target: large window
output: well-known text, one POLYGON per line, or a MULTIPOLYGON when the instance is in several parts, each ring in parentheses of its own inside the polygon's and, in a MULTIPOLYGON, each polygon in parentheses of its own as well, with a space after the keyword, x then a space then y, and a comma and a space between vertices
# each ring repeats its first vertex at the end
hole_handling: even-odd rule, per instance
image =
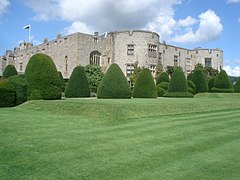
POLYGON ((174 67, 178 67, 179 65, 179 60, 178 56, 175 55, 174 58, 174 67))
POLYGON ((90 64, 95 64, 99 66, 100 66, 101 53, 97 51, 94 51, 90 53, 90 64))
POLYGON ((134 45, 130 44, 128 45, 127 46, 127 55, 134 55, 134 45))
POLYGON ((156 58, 157 46, 155 45, 149 44, 148 47, 148 56, 151 57, 156 58))
POLYGON ((127 64, 126 67, 126 76, 129 77, 131 76, 132 73, 133 75, 134 71, 134 64, 127 64))
POLYGON ((211 58, 205 58, 205 67, 212 67, 212 62, 211 58))
POLYGON ((150 64, 149 69, 153 77, 157 76, 156 75, 156 65, 151 65, 150 64))

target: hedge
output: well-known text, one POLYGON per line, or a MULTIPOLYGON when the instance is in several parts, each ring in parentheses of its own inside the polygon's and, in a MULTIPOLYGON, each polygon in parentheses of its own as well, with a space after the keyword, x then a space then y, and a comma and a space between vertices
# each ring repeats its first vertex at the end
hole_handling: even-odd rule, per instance
POLYGON ((163 82, 168 82, 169 84, 169 76, 167 72, 162 72, 158 77, 156 80, 156 84, 159 84, 163 82))
POLYGON ((215 81, 215 77, 211 77, 208 81, 209 90, 211 91, 211 90, 214 86, 215 81))
POLYGON ((240 93, 240 77, 238 77, 237 81, 234 87, 234 92, 239 93, 240 93))
POLYGON ((43 99, 50 100, 61 99, 62 92, 61 87, 61 80, 60 80, 58 72, 54 63, 51 57, 45 54, 40 53, 32 56, 29 61, 26 68, 25 72, 25 76, 28 82, 28 99, 43 99))
POLYGON ((196 93, 201 93, 208 92, 209 90, 207 80, 206 81, 205 76, 202 70, 198 69, 197 68, 194 72, 192 79, 192 80, 196 87, 196 93))
POLYGON ((191 94, 196 94, 196 85, 192 82, 194 81, 188 80, 187 79, 188 88, 188 92, 193 93, 191 94))
POLYGON ((159 84, 156 86, 157 92, 158 97, 163 97, 163 96, 166 92, 166 90, 159 85, 161 84, 159 84))
POLYGON ((166 90, 167 91, 169 87, 169 82, 160 82, 162 83, 158 84, 158 86, 166 90))
POLYGON ((3 72, 3 78, 8 78, 12 76, 18 75, 18 73, 14 65, 8 64, 10 65, 7 65, 3 72))
POLYGON ((75 67, 71 75, 65 90, 65 97, 70 98, 85 97, 89 97, 90 95, 90 90, 89 85, 84 68, 83 66, 78 66, 76 67, 75 67))
POLYGON ((144 68, 140 73, 136 81, 133 92, 133 97, 136 98, 157 98, 157 91, 155 83, 151 73, 149 69, 144 68))
POLYGON ((214 87, 210 90, 213 92, 234 92, 234 89, 232 83, 230 79, 225 71, 226 70, 221 70, 219 74, 217 75, 214 83, 214 87))
POLYGON ((59 70, 58 72, 61 84, 61 89, 63 93, 65 90, 65 82, 63 78, 62 74, 59 70))
POLYGON ((130 87, 127 80, 119 66, 116 64, 112 64, 107 71, 103 78, 98 87, 97 94, 97 98, 123 98, 123 99, 127 98, 131 98, 131 92, 130 87))
POLYGON ((192 94, 188 92, 188 88, 187 81, 183 72, 181 68, 177 68, 174 72, 170 81, 170 82, 169 86, 168 91, 164 96, 165 97, 193 97, 193 94, 192 94))
POLYGON ((0 107, 12 107, 16 105, 16 92, 12 90, 7 89, 0 87, 0 107))

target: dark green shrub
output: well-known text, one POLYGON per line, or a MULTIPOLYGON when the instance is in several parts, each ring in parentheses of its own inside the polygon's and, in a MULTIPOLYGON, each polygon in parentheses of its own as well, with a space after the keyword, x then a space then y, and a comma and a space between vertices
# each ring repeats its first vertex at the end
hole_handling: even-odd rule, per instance
POLYGON ((156 80, 156 84, 160 84, 162 82, 168 82, 169 84, 169 76, 167 72, 162 72, 158 77, 156 80))
POLYGON ((122 71, 117 64, 112 64, 107 71, 103 78, 98 87, 97 94, 97 98, 131 98, 131 92, 130 87, 127 80, 122 71))
POLYGON ((91 92, 97 93, 97 89, 100 83, 103 78, 104 74, 101 69, 101 67, 96 65, 97 64, 90 64, 86 66, 85 65, 85 70, 86 74, 89 84, 91 92))
POLYGON ((192 82, 194 81, 188 80, 187 79, 188 88, 188 92, 193 93, 191 94, 196 94, 196 85, 192 82))
POLYGON ((240 93, 240 77, 238 77, 237 81, 234 87, 234 92, 239 93, 240 93))
POLYGON ((169 82, 160 82, 162 83, 158 84, 159 86, 167 91, 169 87, 169 82))
POLYGON ((149 69, 143 69, 139 75, 138 79, 136 81, 133 92, 133 97, 136 98, 156 98, 157 96, 157 92, 155 83, 153 78, 149 69))
POLYGON ((16 95, 15 91, 7 89, 0 87, 0 107, 12 107, 16 105, 16 95))
POLYGON ((166 92, 166 90, 160 86, 160 85, 159 83, 156 87, 157 89, 157 93, 158 97, 162 97, 166 92))
POLYGON ((170 81, 170 82, 169 86, 168 91, 164 96, 165 97, 193 97, 193 94, 192 94, 188 92, 188 88, 187 81, 183 72, 181 68, 177 68, 174 72, 170 81))
POLYGON ((65 97, 70 98, 85 97, 89 97, 90 95, 90 90, 89 85, 84 68, 83 66, 78 66, 76 67, 75 67, 71 75, 65 90, 65 97))
POLYGON ((61 82, 59 76, 59 74, 53 61, 50 56, 43 54, 39 53, 32 56, 29 61, 26 68, 25 72, 25 76, 27 80, 28 84, 28 95, 29 99, 47 99, 52 100, 61 98, 61 82))
POLYGON ((18 73, 14 65, 7 65, 3 72, 3 78, 9 78, 7 77, 18 75, 18 73))
POLYGON ((234 92, 233 86, 231 81, 230 80, 230 79, 225 71, 226 70, 221 70, 219 74, 216 77, 215 81, 214 86, 211 90, 213 92, 234 92))
POLYGON ((192 71, 191 73, 187 75, 187 80, 192 80, 193 75, 192 71))
POLYGON ((215 81, 215 77, 211 77, 208 81, 209 90, 211 91, 211 90, 214 86, 215 81))
POLYGON ((196 93, 201 93, 210 91, 209 90, 207 80, 206 81, 205 76, 202 70, 198 69, 197 68, 194 72, 192 79, 192 80, 196 87, 196 93))

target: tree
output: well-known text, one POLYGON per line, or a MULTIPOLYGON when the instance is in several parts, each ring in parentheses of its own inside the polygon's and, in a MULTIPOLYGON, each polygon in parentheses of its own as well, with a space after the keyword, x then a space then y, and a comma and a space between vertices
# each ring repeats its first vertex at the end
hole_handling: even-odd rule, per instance
POLYGON ((65 97, 70 98, 87 97, 91 96, 90 95, 90 90, 89 85, 84 68, 83 66, 78 66, 74 68, 67 85, 65 91, 65 97))
POLYGON ((14 65, 8 64, 10 65, 7 65, 3 72, 3 78, 8 78, 12 76, 18 75, 18 73, 14 65))
POLYGON ((169 76, 167 72, 163 72, 157 77, 156 82, 156 84, 159 84, 163 82, 169 82, 169 76))
POLYGON ((196 87, 196 93, 201 93, 210 91, 209 90, 207 80, 205 78, 203 71, 200 69, 196 69, 194 72, 192 79, 192 80, 196 87))
POLYGON ((230 79, 225 71, 226 70, 221 70, 219 74, 217 75, 214 83, 214 87, 211 90, 211 91, 216 92, 234 92, 234 89, 231 81, 230 80, 230 79))
POLYGON ((160 60, 158 60, 156 68, 156 77, 160 77, 158 76, 163 72, 163 68, 162 64, 160 60))
POLYGON ((86 74, 89 84, 91 92, 97 93, 97 89, 100 83, 103 78, 104 74, 101 69, 101 67, 100 67, 95 64, 90 64, 86 66, 85 65, 85 70, 86 74))
POLYGON ((112 64, 107 71, 103 78, 98 87, 97 94, 97 98, 131 98, 131 92, 130 87, 127 80, 119 66, 116 64, 112 64))
POLYGON ((152 77, 151 73, 149 69, 144 68, 139 75, 139 76, 135 84, 133 92, 133 97, 136 98, 156 98, 157 96, 157 92, 153 77, 152 77))
POLYGON ((54 63, 51 57, 45 54, 39 53, 34 55, 30 58, 25 71, 25 76, 27 80, 28 84, 28 98, 31 99, 47 99, 52 100, 61 98, 61 83, 58 72, 54 63))
POLYGON ((193 94, 192 94, 188 92, 188 88, 187 81, 183 72, 181 68, 176 68, 174 72, 170 81, 170 82, 169 86, 168 91, 164 96, 165 97, 193 97, 193 94))
POLYGON ((131 73, 131 76, 129 78, 131 82, 131 84, 133 87, 139 75, 142 70, 142 69, 139 65, 138 67, 138 63, 135 63, 134 66, 134 70, 132 75, 131 73))
POLYGON ((174 72, 175 68, 174 66, 167 66, 167 71, 166 71, 170 76, 171 78, 174 72))

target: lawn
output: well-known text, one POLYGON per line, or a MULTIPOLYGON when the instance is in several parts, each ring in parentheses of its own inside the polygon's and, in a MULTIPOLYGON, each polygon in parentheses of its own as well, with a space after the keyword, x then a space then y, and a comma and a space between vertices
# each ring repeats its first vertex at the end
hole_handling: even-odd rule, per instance
POLYGON ((0 179, 115 179, 218 179, 240 179, 240 95, 236 94, 229 95, 225 94, 203 94, 191 99, 139 99, 123 100, 71 99, 55 101, 29 101, 17 107, 0 109, 0 179))

